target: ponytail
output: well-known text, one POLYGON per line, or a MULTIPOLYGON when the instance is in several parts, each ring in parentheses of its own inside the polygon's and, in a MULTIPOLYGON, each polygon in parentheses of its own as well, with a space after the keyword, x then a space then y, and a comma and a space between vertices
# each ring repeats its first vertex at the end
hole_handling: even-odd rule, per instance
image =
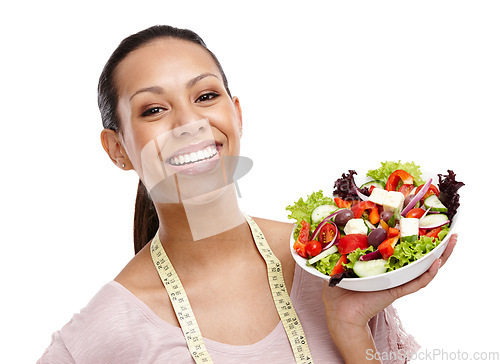
POLYGON ((154 236, 159 227, 159 222, 155 207, 144 184, 140 180, 139 182, 135 206, 134 223, 134 242, 135 254, 137 254, 154 236))

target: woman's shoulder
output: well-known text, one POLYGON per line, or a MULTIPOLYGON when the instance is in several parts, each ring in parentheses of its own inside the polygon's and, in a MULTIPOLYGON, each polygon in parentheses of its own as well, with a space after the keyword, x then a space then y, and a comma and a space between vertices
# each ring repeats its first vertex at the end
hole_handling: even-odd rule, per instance
POLYGON ((132 292, 137 289, 145 287, 145 283, 150 282, 152 277, 156 277, 157 274, 150 255, 150 243, 148 243, 136 254, 115 278, 115 281, 118 282, 132 292))
POLYGON ((281 240, 285 240, 289 241, 290 235, 293 230, 294 226, 292 223, 285 222, 257 217, 253 217, 254 220, 262 231, 263 231, 264 235, 268 235, 272 236, 281 240))
MULTIPOLYGON (((107 329, 115 327, 116 323, 125 318, 131 318, 138 315, 141 316, 140 309, 135 302, 134 298, 128 290, 116 281, 110 281, 102 287, 81 311, 74 315, 69 323, 64 327, 63 332, 69 337, 75 337, 79 336, 86 337, 94 337, 102 332, 106 332, 107 329)), ((122 323, 121 327, 125 329, 122 323)))
POLYGON ((273 250, 285 250, 289 251, 289 245, 291 233, 293 232, 294 226, 293 224, 279 221, 255 217, 254 220, 262 231, 268 242, 273 250))
POLYGON ((57 333, 60 341, 63 342, 65 347, 73 357, 78 356, 84 352, 93 351, 102 346, 110 332, 116 334, 127 329, 122 326, 120 330, 116 323, 125 322, 133 310, 133 305, 131 305, 122 287, 117 282, 111 281, 104 285, 89 302, 79 313, 74 314, 70 321, 57 333))
POLYGON ((121 284, 115 281, 111 281, 104 285, 82 310, 73 316, 69 322, 59 331, 54 333, 51 344, 42 357, 39 363, 52 362, 61 362, 62 358, 71 357, 75 362, 88 363, 106 362, 137 363, 141 354, 149 343, 163 340, 174 332, 167 325, 153 315, 146 306, 121 284), (141 336, 141 340, 136 339, 141 336))
POLYGON ((287 267, 289 271, 294 272, 295 262, 291 254, 290 245, 290 237, 294 229, 294 225, 290 223, 255 217, 254 220, 261 230, 273 252, 285 267, 287 267))

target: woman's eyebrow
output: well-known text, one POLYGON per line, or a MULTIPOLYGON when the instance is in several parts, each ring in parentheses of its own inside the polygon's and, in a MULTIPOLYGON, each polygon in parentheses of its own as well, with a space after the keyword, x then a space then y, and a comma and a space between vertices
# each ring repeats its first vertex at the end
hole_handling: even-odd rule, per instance
MULTIPOLYGON (((130 97, 129 101, 135 96, 140 93, 147 92, 153 93, 156 94, 162 94, 165 92, 163 88, 159 86, 150 86, 152 87, 148 87, 142 88, 138 90, 130 97)), ((192 88, 196 83, 203 79, 207 77, 214 77, 218 78, 215 74, 207 72, 199 75, 190 80, 186 83, 187 88, 192 88)))
POLYGON ((215 74, 207 72, 199 75, 195 77, 186 83, 186 86, 189 88, 193 87, 196 83, 205 78, 211 76, 218 78, 215 74))
POLYGON ((133 97, 140 93, 147 92, 153 93, 156 94, 162 94, 164 93, 164 89, 158 86, 150 86, 152 87, 148 87, 142 88, 138 90, 130 97, 129 101, 132 100, 133 97))

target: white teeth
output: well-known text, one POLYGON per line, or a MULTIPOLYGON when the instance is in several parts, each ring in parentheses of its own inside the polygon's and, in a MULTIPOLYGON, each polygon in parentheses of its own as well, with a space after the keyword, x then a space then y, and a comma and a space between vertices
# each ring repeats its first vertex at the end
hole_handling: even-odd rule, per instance
POLYGON ((213 156, 217 154, 217 148, 213 145, 211 145, 199 151, 186 154, 179 155, 169 159, 170 164, 175 165, 180 165, 188 163, 192 163, 200 160, 212 158, 213 156))

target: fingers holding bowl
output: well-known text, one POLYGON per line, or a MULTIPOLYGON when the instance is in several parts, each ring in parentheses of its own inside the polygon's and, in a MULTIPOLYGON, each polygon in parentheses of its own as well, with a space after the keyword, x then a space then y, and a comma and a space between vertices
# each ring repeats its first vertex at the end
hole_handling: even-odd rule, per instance
POLYGON ((402 285, 389 289, 389 291, 394 300, 402 297, 416 292, 425 287, 433 280, 437 273, 442 263, 441 259, 436 259, 428 270, 424 273, 418 277, 402 285))
POLYGON ((444 265, 452 253, 454 248, 455 248, 457 241, 457 235, 456 233, 451 235, 448 243, 446 248, 440 258, 442 262, 441 265, 442 266, 444 265))
POLYGON ((433 280, 441 266, 443 266, 449 258, 453 251, 456 245, 457 239, 457 234, 452 234, 446 248, 440 258, 435 260, 428 270, 420 276, 405 284, 392 288, 389 290, 392 296, 396 299, 418 291, 426 286, 433 280))

